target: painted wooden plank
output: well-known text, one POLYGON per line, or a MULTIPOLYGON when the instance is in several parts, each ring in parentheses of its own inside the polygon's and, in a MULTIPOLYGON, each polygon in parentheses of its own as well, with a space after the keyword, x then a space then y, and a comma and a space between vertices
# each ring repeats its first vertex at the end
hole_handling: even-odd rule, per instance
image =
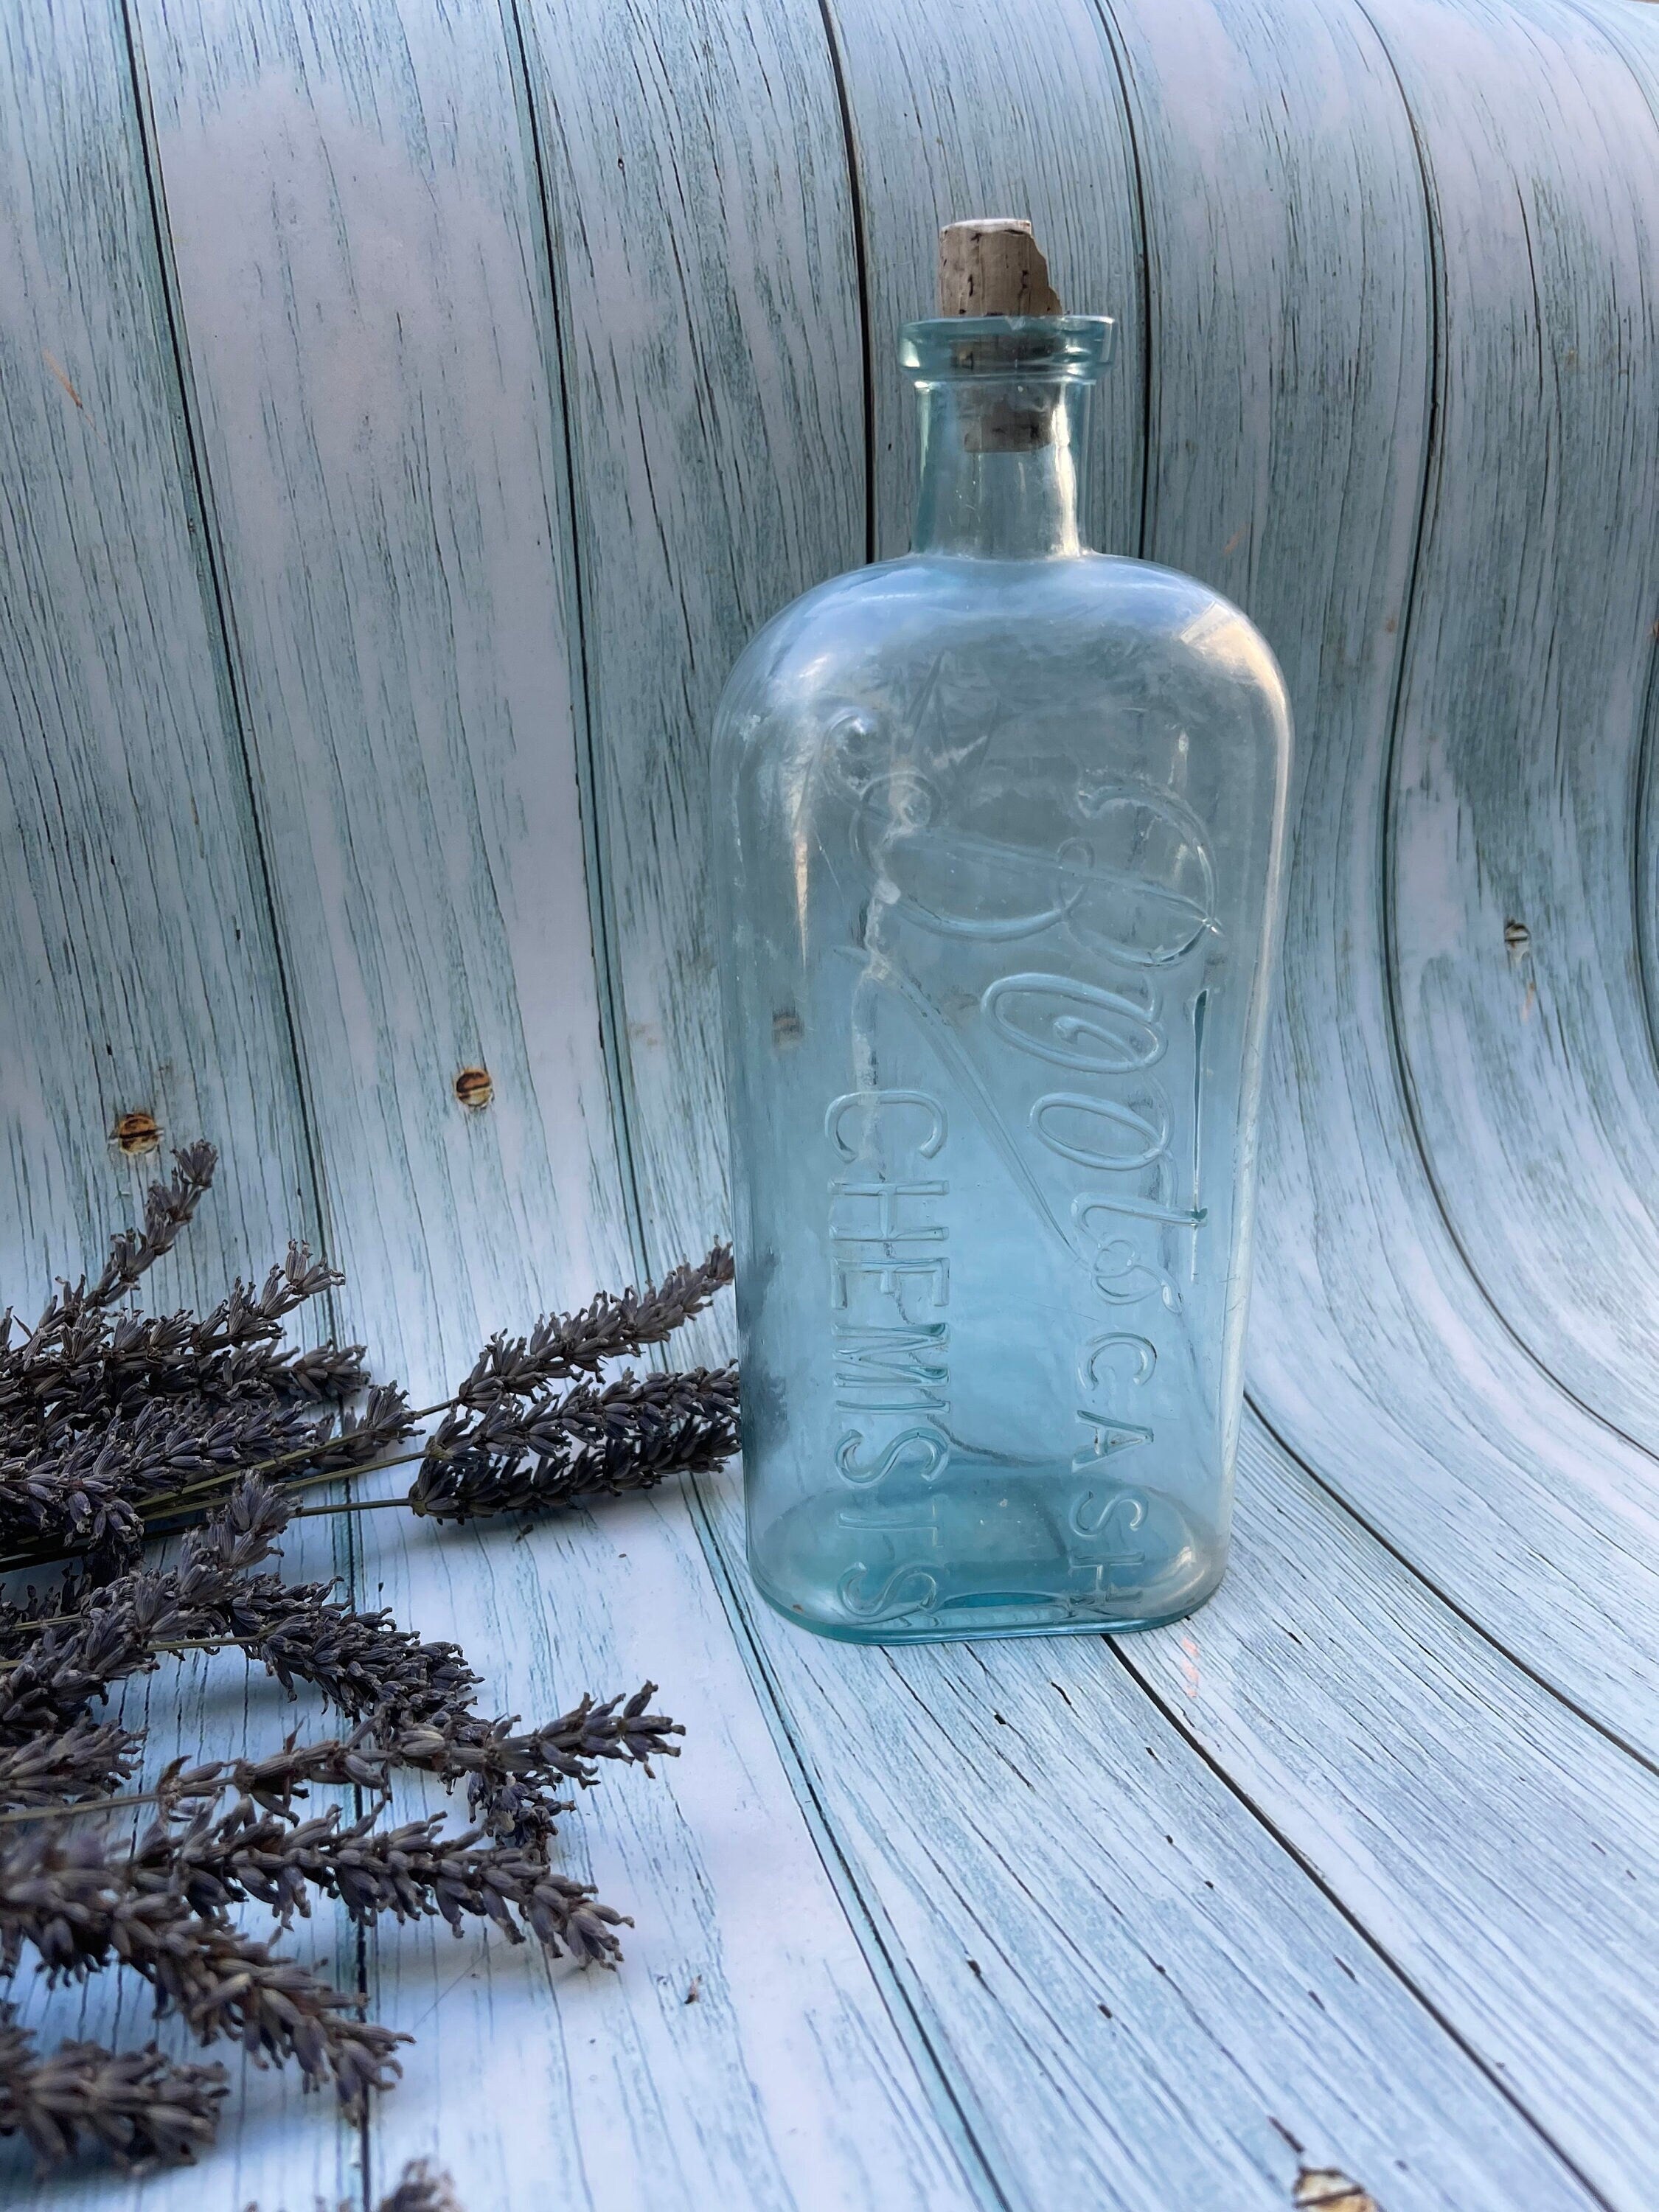
POLYGON ((714 704, 727 671, 752 629, 802 589, 862 557, 865 516, 856 275, 845 157, 830 62, 814 0, 629 0, 602 11, 568 0, 519 0, 553 210, 573 465, 608 969, 627 1066, 625 1111, 647 1249, 654 1264, 702 1242, 726 1212, 722 1101, 707 872, 707 748, 714 704))
POLYGON ((565 1710, 583 1689, 632 1691, 647 1674, 662 1684, 660 1705, 687 1725, 683 1757, 648 1778, 613 1769, 563 1825, 564 1863, 635 1920, 617 1974, 546 1968, 533 1952, 425 1929, 378 1936, 373 1977, 378 2014, 418 2034, 403 2088, 375 2112, 374 2177, 380 2187, 410 2155, 435 2154, 464 2181, 467 2212, 553 2203, 606 2212, 702 2212, 717 2204, 741 2212, 951 2212, 975 2200, 975 2187, 953 2153, 933 2069, 920 2073, 888 2014, 796 1804, 751 1683, 739 1660, 684 1501, 667 1495, 535 1531, 434 1532, 385 1547, 366 1521, 371 1593, 411 1619, 441 1624, 485 1661, 495 1700, 532 1721, 565 1710))
POLYGON ((1401 1082, 1387 987, 1385 832, 1398 657, 1408 618, 1431 410, 1431 246, 1421 170, 1395 67, 1433 70, 1432 43, 1418 36, 1388 52, 1359 11, 1246 6, 1143 9, 1115 0, 1145 181, 1155 317, 1148 551, 1228 591, 1261 624, 1284 664, 1302 732, 1280 1017, 1267 1079, 1249 1383, 1273 1424, 1432 1579, 1553 1680, 1610 1723, 1650 1746, 1656 1707, 1650 1463, 1580 1408, 1520 1352, 1461 1257, 1417 1147, 1401 1082))
POLYGON ((1659 127, 1642 84, 1609 38, 1569 5, 1416 5, 1380 12, 1384 35, 1411 47, 1401 76, 1425 144, 1437 218, 1449 241, 1439 258, 1438 451, 1418 571, 1392 785, 1392 979, 1413 1105, 1434 1180, 1460 1245, 1511 1331, 1569 1391, 1651 1449, 1659 1447, 1659 1389, 1650 1353, 1659 1280, 1654 1044, 1643 1003, 1632 868, 1659 591, 1659 308, 1646 290, 1659 201, 1659 127))
POLYGON ((137 8, 211 496, 235 634, 307 1094, 318 1131, 331 1247, 352 1278, 346 1309, 384 1364, 420 1388, 468 1358, 484 1332, 545 1306, 555 1283, 611 1273, 627 1247, 592 963, 577 787, 564 440, 532 155, 503 26, 494 9, 415 0, 364 12, 213 0, 139 0, 137 8), (494 1103, 469 1113, 452 1088, 469 1064, 489 1071, 494 1103))
POLYGON ((1173 2205, 1284 2208, 1300 2161, 1342 2166, 1393 2211, 1590 2205, 1595 2200, 1227 1785, 1164 1718, 1100 1638, 1067 1637, 889 1649, 848 1646, 801 1636, 744 1589, 735 1485, 703 1486, 759 1655, 866 1910, 885 1930, 902 1985, 1010 2207, 1061 2204, 1163 2212, 1173 2205))
POLYGON ((978 214, 1018 214, 1030 217, 1064 303, 1073 312, 1112 314, 1115 325, 1113 363, 1097 396, 1092 474, 1085 516, 1091 543, 1104 551, 1138 551, 1144 466, 1145 281, 1133 169, 1117 65, 1093 0, 1052 0, 978 16, 944 0, 901 0, 882 8, 832 0, 829 11, 847 94, 863 237, 873 411, 874 552, 884 559, 908 550, 920 461, 915 395, 898 367, 896 342, 903 322, 935 313, 938 230, 946 222, 978 214))
POLYGON ((122 1114, 148 1112, 173 1144, 210 1136, 226 1155, 212 1217, 195 1240, 188 1288, 216 1295, 229 1255, 266 1248, 273 1221, 302 1231, 313 1221, 293 1054, 211 582, 206 571, 128 60, 118 10, 98 0, 71 0, 49 9, 6 10, 0 30, 0 1296, 37 1310, 46 1282, 95 1253, 110 1221, 137 1208, 155 1159, 129 1163, 109 1141, 122 1114))
POLYGON ((1517 2097, 1610 2204, 1637 2212, 1650 2201, 1659 2136, 1650 2090, 1659 2005, 1650 1964, 1659 1946, 1659 1781, 1505 1659, 1381 1548, 1255 1424, 1247 1420, 1233 1565, 1218 1598, 1188 1623, 1117 1644, 1122 1662, 1316 1872, 1494 2075, 1517 2097))

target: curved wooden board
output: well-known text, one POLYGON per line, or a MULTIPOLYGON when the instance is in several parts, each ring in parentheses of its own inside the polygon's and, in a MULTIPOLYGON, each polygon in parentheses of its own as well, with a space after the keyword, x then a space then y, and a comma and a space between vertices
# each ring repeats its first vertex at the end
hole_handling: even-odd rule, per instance
MULTIPOLYGON (((1419 1152, 1401 1075, 1387 986, 1385 826, 1400 651, 1408 620, 1433 416, 1431 247, 1422 171, 1395 64, 1360 9, 1141 7, 1115 0, 1146 182, 1156 320, 1149 551, 1229 591, 1261 624, 1285 667, 1300 730, 1293 854, 1279 1022, 1266 1084, 1249 1385, 1274 1428, 1437 1585, 1561 1689, 1635 1740, 1653 1744, 1659 1652, 1650 1462, 1576 1404, 1523 1353, 1466 1267, 1419 1152)), ((1416 66, 1433 69, 1433 48, 1418 41, 1416 66)))
POLYGON ((263 1263, 274 1231, 314 1234, 315 1218, 292 1045, 210 573, 207 569, 130 64, 118 7, 72 0, 60 9, 7 10, 0 27, 0 1292, 33 1321, 53 1275, 98 1266, 109 1232, 142 1211, 142 1191, 167 1154, 128 1161, 109 1142, 122 1114, 150 1113, 172 1146, 206 1135, 221 1147, 219 1187, 183 1261, 183 1292, 214 1299, 249 1250, 263 1263))
POLYGON ((884 559, 908 550, 920 462, 915 395, 897 365, 897 335, 903 322, 934 313, 939 229, 945 222, 975 215, 1012 214, 1030 216, 1065 305, 1074 313, 1110 313, 1115 323, 1114 359, 1097 395, 1091 477, 1085 514, 1091 543, 1104 551, 1139 551, 1144 462, 1146 293, 1135 176, 1116 62, 1091 0, 1054 0, 1006 9, 992 27, 946 0, 896 0, 878 9, 860 0, 830 0, 829 12, 844 92, 858 181, 872 402, 873 554, 884 559))
POLYGON ((1640 1766, 1510 1662, 1378 1546, 1256 1423, 1246 1419, 1232 1566, 1218 1595, 1188 1622, 1116 1645, 1121 1662, 1316 1874, 1494 2077, 1505 2084, 1608 2203, 1635 2212, 1650 2200, 1659 2144, 1650 2083, 1659 2005, 1650 1964, 1659 1947, 1659 1774, 1640 1766))
POLYGON ((1401 76, 1425 149, 1439 234, 1437 448, 1416 578, 1391 787, 1389 839, 1392 981, 1415 1122, 1459 1248, 1515 1335, 1567 1390, 1651 1449, 1659 1447, 1652 1319, 1659 1299, 1659 1085, 1642 991, 1632 876, 1644 732, 1658 600, 1659 308, 1644 283, 1659 247, 1659 125, 1631 65, 1601 31, 1554 0, 1506 7, 1390 1, 1377 19, 1401 52, 1401 76))
POLYGON ((605 974, 625 1074, 623 1114, 650 1264, 702 1249, 726 1217, 724 1113, 707 868, 708 737, 720 688, 748 635, 790 598, 861 558, 864 539, 861 376, 853 233, 836 88, 815 0, 625 0, 602 10, 573 0, 519 0, 549 191, 570 432, 592 758, 587 792, 596 823, 605 974))
POLYGON ((562 1285, 619 1272, 629 1253, 591 951, 578 796, 565 451, 534 163, 507 37, 494 9, 408 0, 362 13, 239 0, 135 0, 199 418, 310 1109, 318 1132, 330 1247, 350 1277, 344 1310, 383 1366, 427 1395, 495 1327, 526 1322, 562 1285), (493 1079, 493 1103, 469 1112, 452 1086, 475 1063, 493 1079))

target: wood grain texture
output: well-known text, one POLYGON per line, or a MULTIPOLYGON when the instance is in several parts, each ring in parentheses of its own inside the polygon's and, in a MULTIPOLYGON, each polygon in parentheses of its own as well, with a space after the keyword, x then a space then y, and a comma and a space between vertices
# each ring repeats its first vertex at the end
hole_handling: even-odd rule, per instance
MULTIPOLYGON (((155 12, 145 25, 162 173, 197 213, 174 227, 215 480, 245 647, 307 1053, 331 1164, 330 1214, 352 1279, 350 1311, 382 1354, 424 1384, 471 1351, 483 1328, 628 1273, 577 831, 576 729, 559 616, 570 616, 561 424, 532 137, 524 131, 511 24, 406 6, 365 46, 303 12, 155 12), (477 1058, 492 1073, 495 1103, 469 1127, 446 1095, 452 1066, 477 1058), (397 1237, 422 1237, 436 1264, 424 1278, 397 1237), (379 1205, 387 1176, 404 1194, 395 1217, 379 1205)), ((793 1808, 747 1679, 709 1613, 705 1569, 672 1520, 646 1510, 637 1529, 650 1666, 701 1688, 692 1803, 720 1803, 724 1831, 678 1813, 672 1781, 601 1792, 619 1838, 595 1856, 644 1924, 623 1976, 548 1977, 534 1955, 412 1931, 376 1939, 368 1987, 376 2012, 420 2033, 405 2089, 376 2112, 371 2192, 416 2148, 435 2148, 489 2199, 511 2203, 556 2176, 560 2196, 581 2203, 863 2202, 875 2160, 919 2203, 957 2201, 957 2171, 793 1808), (791 1835, 758 1879, 759 1835, 791 1835)), ((368 1595, 501 1662, 501 1697, 538 1714, 571 1702, 581 1660, 613 1672, 629 1599, 591 1532, 514 1547, 509 1533, 422 1539, 378 1518, 368 1595), (550 1616, 568 1679, 554 1692, 550 1616)))
POLYGON ((861 557, 864 538, 860 351, 850 199, 830 63, 815 0, 628 0, 601 12, 572 0, 518 0, 546 170, 571 420, 575 529, 581 550, 583 629, 607 975, 622 1052, 633 1177, 652 1264, 702 1246, 726 1213, 719 1035, 707 870, 707 750, 714 704, 728 669, 751 631, 795 594, 861 557))
POLYGON ((915 396, 897 364, 897 334, 903 322, 933 313, 939 230, 954 218, 996 214, 1029 216, 1066 308, 1114 318, 1114 357, 1097 393, 1085 521, 1092 544, 1109 551, 1138 551, 1144 470, 1145 279, 1134 171, 1115 59, 1092 0, 1053 0, 1000 12, 994 36, 964 36, 964 11, 944 0, 902 0, 881 7, 832 0, 829 11, 846 93, 863 234, 872 386, 873 554, 885 559, 908 550, 920 463, 915 396))
POLYGON ((1650 1966, 1659 1937, 1659 1781, 1510 1664, 1393 1559, 1255 1424, 1246 1421, 1233 1565, 1218 1598, 1188 1623, 1117 1644, 1118 1656, 1354 1915, 1493 2075, 1505 2084, 1609 2203, 1634 2211, 1649 2200, 1659 2149, 1659 2119, 1645 2091, 1659 2029, 1659 1998, 1650 1966))
POLYGON ((546 1968, 534 1951, 431 1928, 377 1936, 370 1978, 377 2015, 417 2034, 401 2090, 377 2106, 372 2151, 377 2186, 386 2187, 409 2155, 435 2153, 464 2183, 467 2212, 497 2212, 544 2203, 617 2212, 648 2206, 664 2212, 805 2212, 877 2205, 950 2212, 974 2199, 953 2150, 938 2081, 920 2073, 896 2030, 795 1804, 754 1690, 730 1635, 684 1502, 672 1495, 572 1519, 517 1542, 514 1529, 417 1533, 374 1555, 369 1595, 488 1656, 489 1706, 550 1719, 586 1689, 630 1693, 648 1674, 662 1684, 660 1704, 686 1725, 684 1757, 660 1764, 656 1779, 614 1767, 562 1826, 562 1862, 635 1921, 617 1974, 546 1968))
POLYGON ((612 1273, 627 1249, 584 889, 570 641, 570 554, 560 408, 532 156, 503 24, 492 8, 409 0, 359 15, 280 1, 142 0, 137 9, 206 459, 310 1108, 319 1133, 330 1249, 351 1277, 346 1310, 386 1365, 425 1391, 494 1328, 546 1305, 553 1283, 612 1273), (482 1113, 457 1103, 453 1080, 471 1063, 489 1070, 495 1097, 482 1113))
POLYGON ((140 1200, 154 1159, 130 1164, 109 1141, 121 1114, 148 1111, 173 1145, 207 1135, 227 1154, 213 1217, 196 1244, 201 1268, 186 1283, 216 1297, 229 1255, 315 1224, 291 1045, 193 480, 120 16, 99 0, 50 9, 6 10, 0 28, 0 1297, 35 1307, 53 1273, 77 1269, 140 1200))
MULTIPOLYGON (((1284 664, 1303 738, 1278 1036, 1267 1077, 1249 1385, 1272 1424, 1434 1581, 1552 1680, 1615 1727, 1652 1746, 1655 1619, 1652 1463, 1582 1407, 1522 1351, 1457 1246, 1417 1141, 1395 1027, 1387 920, 1397 895, 1389 833, 1402 642, 1434 617, 1419 565, 1429 472, 1455 453, 1438 445, 1436 271, 1464 239, 1431 217, 1421 164, 1434 160, 1432 130, 1419 152, 1395 70, 1407 67, 1360 11, 1232 9, 1194 16, 1113 7, 1124 43, 1152 242, 1154 464, 1146 550, 1230 592, 1261 626, 1284 664), (1193 253, 1188 233, 1194 208, 1205 210, 1206 249, 1193 253), (1607 1638, 1609 1609, 1627 1632, 1607 1638)), ((1467 546, 1438 586, 1449 605, 1466 588, 1467 546)), ((1425 72, 1436 51, 1425 30, 1402 44, 1425 72)), ((1445 129, 1463 128, 1457 101, 1447 100, 1445 129)), ((1513 66, 1530 50, 1510 38, 1513 66)))
MULTIPOLYGON (((1571 7, 1529 0, 1516 10, 1389 5, 1377 21, 1409 54, 1401 77, 1426 149, 1434 219, 1439 228, 1437 434, 1401 700, 1389 815, 1391 981, 1414 1117, 1438 1195, 1462 1251, 1515 1336, 1566 1390, 1651 1449, 1659 1447, 1659 1397, 1650 1324, 1659 1288, 1654 1045, 1642 998, 1632 872, 1659 569, 1653 514, 1659 495, 1659 332, 1647 286, 1659 213, 1659 128, 1638 78, 1610 40, 1571 7)), ((1659 1468, 1638 1476, 1650 1496, 1659 1468)))
POLYGON ((1284 2208, 1299 2157, 1353 2172, 1393 2211, 1590 2205, 1595 2200, 1231 1790, 1158 1712, 1100 1638, 1072 1637, 884 1650, 800 1637, 745 1587, 735 1483, 720 1484, 711 1508, 751 1635, 865 1908, 884 1934, 907 1996, 1006 2203, 1024 2212, 1058 2203, 1155 2212, 1176 2205, 1284 2208))

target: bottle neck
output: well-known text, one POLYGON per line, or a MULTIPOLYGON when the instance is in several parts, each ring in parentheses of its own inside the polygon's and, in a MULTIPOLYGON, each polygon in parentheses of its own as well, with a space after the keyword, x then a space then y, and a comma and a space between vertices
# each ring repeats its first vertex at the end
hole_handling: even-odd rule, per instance
POLYGON ((914 542, 917 552, 1010 558, 1074 557, 1085 549, 1079 522, 1090 395, 1112 350, 1110 319, 1073 316, 945 317, 908 324, 901 334, 900 359, 918 391, 923 466, 914 542))
POLYGON ((1091 386, 1080 379, 1012 375, 1007 378, 979 375, 918 381, 922 459, 914 543, 916 552, 1006 558, 1075 556, 1084 550, 1080 522, 1091 386))

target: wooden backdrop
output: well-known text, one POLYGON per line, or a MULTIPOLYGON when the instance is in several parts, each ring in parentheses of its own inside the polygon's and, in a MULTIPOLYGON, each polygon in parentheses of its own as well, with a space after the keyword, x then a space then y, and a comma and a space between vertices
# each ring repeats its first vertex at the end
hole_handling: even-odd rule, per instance
MULTIPOLYGON (((1232 1789, 1264 1808, 1295 1858, 1228 1863, 1222 1886, 1262 1899, 1231 1965, 1189 1973, 1259 1974, 1252 1947, 1293 1950, 1314 2001, 1365 2019, 1327 2028, 1264 2018, 1194 2057, 1212 2030, 1172 2014, 1177 2047, 1208 2084, 1191 2203, 1250 2203, 1290 2154, 1259 2117, 1234 2124, 1251 2043, 1316 2046, 1297 2127, 1365 2133, 1368 2097, 1476 2113, 1447 2203, 1577 2203, 1563 2172, 1634 2204, 1652 2184, 1609 2084, 1640 2060, 1618 1948, 1551 1950, 1539 1900, 1571 1886, 1560 1808, 1580 1785, 1606 1804, 1659 1753, 1659 13, 1626 0, 22 0, 0 9, 0 1293, 26 1304, 130 1215, 154 1160, 112 1141, 121 1116, 224 1155, 217 1190, 170 1285, 211 1292, 227 1270, 307 1235, 349 1271, 341 1325, 419 1392, 470 1360, 481 1335, 702 1248, 726 1215, 703 837, 711 709, 747 634, 812 581, 903 549, 915 463, 899 320, 927 307, 936 224, 981 211, 1028 213, 1067 302, 1118 319, 1103 412, 1095 538, 1197 573, 1260 624, 1288 676, 1299 734, 1293 889, 1273 1043, 1242 1484, 1231 1689, 1199 1721, 1182 1636, 1122 1651, 1115 1726, 1194 1732, 1186 1811, 1232 1789), (1383 1814, 1343 1747, 1352 1699, 1409 1707, 1395 1783, 1408 1802, 1425 1761, 1504 1839, 1474 1916, 1435 1901, 1436 1827, 1383 1814), (1328 1595, 1331 1626, 1291 1684, 1253 1636, 1290 1582, 1328 1595), (1563 1976, 1607 2021, 1565 2069, 1549 2022, 1563 1976), (1389 1973, 1307 1875, 1363 1899, 1389 1973), (487 1069, 492 1096, 459 1103, 457 1077, 487 1069)), ((462 1572, 472 1540, 382 1542, 368 1584, 470 1645, 536 1612, 534 1565, 567 1561, 565 1619, 611 1640, 621 1674, 701 1668, 708 1802, 753 1814, 684 1876, 714 1919, 793 1785, 842 1932, 791 1970, 823 1999, 780 2046, 823 2157, 910 2160, 908 2202, 959 2202, 951 2160, 1001 2175, 997 2200, 1079 2203, 1079 2172, 1170 2212, 1163 2180, 1136 2195, 1135 2128, 1171 2127, 1167 2050, 1116 2047, 1110 2100, 1056 2058, 1046 2089, 987 2099, 1002 2060, 941 1995, 997 1938, 962 1926, 950 1876, 980 1867, 977 1894, 1026 1914, 997 1839, 947 1808, 963 1656, 915 1657, 875 1778, 843 1755, 845 1666, 757 1618, 728 1485, 617 1526, 650 1528, 626 1627, 575 1537, 462 1572)), ((769 2171, 769 2091, 714 2148, 636 2093, 653 2066, 783 2066, 767 1995, 796 1912, 723 2014, 719 2059, 687 2057, 685 2011, 630 2004, 633 2060, 563 2052, 597 2134, 627 2137, 665 2206, 769 2171)), ((1024 2046, 1076 2050, 1097 2011, 1054 1929, 1003 1946, 1024 2046)), ((1032 1862, 1164 1848, 1158 1796, 1108 1814, 1079 1772, 1050 1777, 1032 1862)), ((434 2112, 502 2156, 474 2074, 387 2102, 378 2173, 434 2112)), ((576 2201, 612 2201, 573 2121, 521 2154, 576 2201)), ((413 2021, 425 1968, 382 1972, 376 2002, 413 2021)), ((665 1831, 634 1838, 635 1880, 692 1847, 665 1831)), ((1006 1709, 1053 1694, 1011 1647, 1006 1709)))

